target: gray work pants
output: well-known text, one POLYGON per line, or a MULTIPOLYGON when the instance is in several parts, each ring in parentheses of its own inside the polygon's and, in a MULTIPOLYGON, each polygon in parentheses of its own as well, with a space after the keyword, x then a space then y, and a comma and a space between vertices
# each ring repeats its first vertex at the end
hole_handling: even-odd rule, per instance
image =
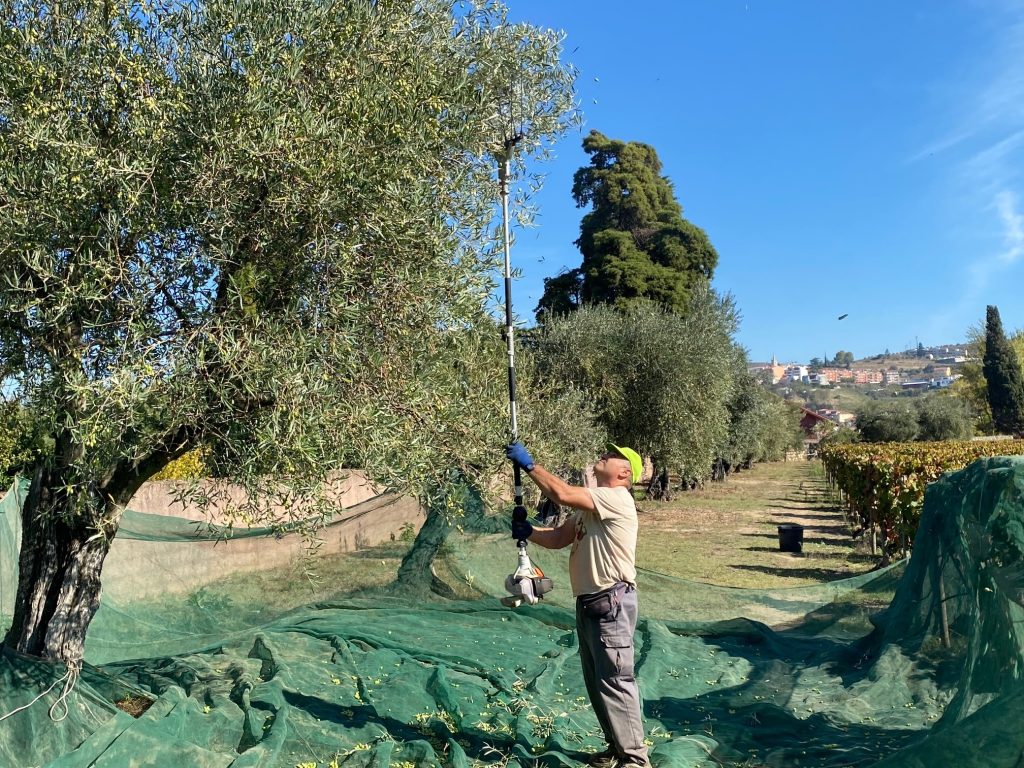
POLYGON ((618 604, 606 613, 590 616, 584 606, 587 596, 577 598, 576 615, 580 654, 584 679, 592 706, 608 743, 621 759, 642 764, 647 764, 647 748, 643 743, 644 738, 639 691, 634 675, 634 650, 633 639, 638 613, 637 593, 634 587, 627 587, 618 604))

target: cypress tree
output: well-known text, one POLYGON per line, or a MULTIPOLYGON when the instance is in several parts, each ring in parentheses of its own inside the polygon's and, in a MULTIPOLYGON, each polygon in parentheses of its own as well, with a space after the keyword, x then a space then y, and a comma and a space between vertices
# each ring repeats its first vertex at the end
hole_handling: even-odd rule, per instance
POLYGON ((662 166, 654 148, 646 144, 613 140, 594 130, 583 140, 583 148, 590 157, 590 164, 579 169, 574 176, 573 195, 578 207, 593 206, 583 218, 577 244, 584 258, 580 267, 545 281, 545 292, 537 308, 539 314, 563 315, 586 303, 607 303, 623 310, 640 300, 650 300, 671 312, 685 312, 693 289, 710 281, 718 256, 704 231, 685 219, 669 179, 661 174, 662 166))
POLYGON ((998 432, 1019 435, 1024 433, 1024 375, 1015 352, 1004 334, 998 309, 990 304, 987 308, 985 350, 983 365, 983 373, 987 383, 988 399, 993 417, 993 422, 998 432))

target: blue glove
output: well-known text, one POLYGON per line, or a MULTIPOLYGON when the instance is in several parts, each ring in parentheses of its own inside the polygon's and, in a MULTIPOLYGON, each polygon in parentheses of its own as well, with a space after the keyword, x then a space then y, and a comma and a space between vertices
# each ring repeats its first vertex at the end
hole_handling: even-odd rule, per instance
POLYGON ((535 463, 523 444, 518 441, 507 446, 506 453, 507 458, 520 467, 528 472, 534 469, 535 463))
POLYGON ((517 541, 526 541, 534 530, 532 525, 527 519, 527 512, 525 508, 521 506, 517 506, 513 511, 511 524, 512 538, 517 541))

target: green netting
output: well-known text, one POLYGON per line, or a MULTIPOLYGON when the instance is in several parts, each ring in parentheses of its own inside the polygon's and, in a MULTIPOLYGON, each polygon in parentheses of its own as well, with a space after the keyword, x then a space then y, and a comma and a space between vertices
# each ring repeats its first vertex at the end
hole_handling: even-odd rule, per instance
MULTIPOLYGON (((169 579, 165 564, 178 559, 194 570, 233 557, 231 546, 250 546, 261 539, 214 543, 189 522, 127 517, 123 529, 137 567, 125 584, 105 583, 104 602, 89 632, 83 676, 68 698, 69 716, 55 724, 47 713, 60 688, 0 723, 0 766, 94 766, 353 766, 574 765, 601 746, 579 670, 564 553, 530 549, 558 586, 545 605, 513 612, 499 605, 503 579, 514 563, 514 546, 501 534, 452 534, 436 571, 463 600, 385 593, 342 597, 343 584, 314 604, 300 604, 298 579, 292 592, 254 588, 237 573, 196 587, 194 579, 169 579), (152 696, 156 703, 137 720, 112 704, 133 693, 152 696), (163 540, 152 532, 156 525, 169 528, 163 540)), ((930 486, 913 555, 908 564, 820 587, 755 591, 717 588, 641 571, 637 669, 655 766, 1021 766, 1024 735, 1020 729, 1024 571, 1024 459, 988 459, 930 486)), ((0 662, 0 715, 26 704, 60 679, 63 670, 6 652, 0 662)), ((16 554, 18 498, 12 492, 0 506, 0 609, 9 611, 16 554)), ((280 579, 296 579, 291 570, 279 569, 280 579)))
MULTIPOLYGON (((829 605, 838 612, 831 632, 849 631, 852 636, 864 635, 869 615, 887 607, 903 564, 899 563, 890 568, 820 585, 762 590, 732 588, 681 579, 642 568, 638 568, 638 582, 643 618, 700 626, 713 622, 741 617, 773 626, 778 626, 804 620, 807 614, 829 605)), ((452 575, 462 584, 480 592, 481 596, 504 595, 504 580, 510 569, 508 536, 499 536, 455 537, 448 544, 454 560, 452 575)), ((531 560, 559 585, 569 585, 567 552, 530 547, 531 560)), ((548 604, 570 609, 575 605, 571 592, 563 587, 544 597, 548 604)), ((816 632, 824 631, 819 617, 816 632)))

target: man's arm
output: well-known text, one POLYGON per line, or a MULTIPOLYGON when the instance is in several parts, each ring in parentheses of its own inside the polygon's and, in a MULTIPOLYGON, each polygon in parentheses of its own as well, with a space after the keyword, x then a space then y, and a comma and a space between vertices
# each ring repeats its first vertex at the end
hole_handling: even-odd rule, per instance
POLYGON ((560 549, 570 545, 575 537, 575 519, 571 517, 565 522, 556 528, 548 528, 534 527, 533 532, 529 537, 530 542, 549 549, 560 549))
POLYGON ((592 496, 586 488, 570 485, 559 477, 549 472, 539 465, 535 464, 532 470, 528 471, 529 476, 541 490, 545 496, 560 505, 567 506, 583 511, 596 512, 596 508, 592 496))

